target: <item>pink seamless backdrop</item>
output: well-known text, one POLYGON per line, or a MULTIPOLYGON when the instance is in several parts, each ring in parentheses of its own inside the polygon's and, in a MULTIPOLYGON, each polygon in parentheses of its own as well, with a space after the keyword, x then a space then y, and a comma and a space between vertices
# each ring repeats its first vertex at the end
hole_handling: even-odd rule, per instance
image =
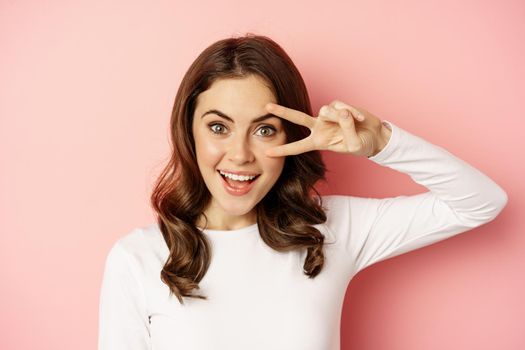
MULTIPOLYGON (((315 112, 335 99, 362 107, 435 144, 440 145, 493 178, 509 195, 508 205, 496 220, 450 239, 376 264, 358 274, 348 287, 341 326, 342 349, 427 349, 525 349, 525 270, 523 205, 525 66, 525 5, 524 1, 417 1, 226 1, 5 1, 0 1, 0 239, 0 349, 96 349, 99 293, 105 257, 114 241, 134 228, 155 221, 148 202, 152 184, 168 155, 168 121, 179 82, 192 61, 206 46, 219 39, 248 32, 271 36, 288 52, 305 78, 315 112)), ((329 169, 328 185, 319 187, 322 193, 377 197, 417 194, 427 190, 406 176, 354 156, 322 152, 329 169)))

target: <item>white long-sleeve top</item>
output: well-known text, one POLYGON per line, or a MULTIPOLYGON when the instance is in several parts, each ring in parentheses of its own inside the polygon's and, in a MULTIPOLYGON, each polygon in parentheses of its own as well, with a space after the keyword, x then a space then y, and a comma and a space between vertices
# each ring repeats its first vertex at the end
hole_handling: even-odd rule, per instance
POLYGON ((321 196, 327 215, 327 222, 314 226, 325 235, 325 264, 320 274, 311 280, 302 272, 306 251, 281 253, 269 248, 259 236, 257 224, 231 231, 203 230, 212 243, 212 262, 197 292, 207 296, 208 300, 185 298, 185 305, 181 305, 175 296, 169 297, 169 288, 160 280, 160 272, 169 252, 157 224, 136 228, 116 241, 107 255, 100 294, 98 350, 208 350, 213 349, 236 350, 339 350, 341 313, 346 289, 353 276, 371 264, 445 239, 493 220, 507 203, 507 193, 486 175, 442 148, 411 134, 385 119, 384 123, 392 130, 389 141, 379 153, 369 159, 379 164, 407 174, 429 190, 421 194, 380 199, 338 195, 321 196))

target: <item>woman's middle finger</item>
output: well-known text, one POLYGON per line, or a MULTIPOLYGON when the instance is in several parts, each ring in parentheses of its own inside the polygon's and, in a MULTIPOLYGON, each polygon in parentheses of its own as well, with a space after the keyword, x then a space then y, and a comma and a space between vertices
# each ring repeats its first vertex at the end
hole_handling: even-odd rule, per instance
POLYGON ((361 121, 361 123, 365 119, 363 114, 359 109, 355 107, 342 102, 338 100, 334 100, 331 104, 332 107, 339 110, 342 109, 346 109, 350 111, 350 115, 352 115, 357 121, 361 121))
POLYGON ((339 122, 340 118, 343 117, 347 116, 351 116, 350 111, 346 112, 342 109, 337 109, 329 105, 324 105, 319 111, 319 117, 323 120, 335 122, 339 122))

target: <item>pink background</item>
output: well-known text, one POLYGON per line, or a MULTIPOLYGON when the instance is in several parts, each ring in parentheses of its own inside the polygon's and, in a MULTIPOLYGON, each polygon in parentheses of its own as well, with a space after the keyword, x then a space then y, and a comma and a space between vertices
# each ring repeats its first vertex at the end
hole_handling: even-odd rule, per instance
MULTIPOLYGON (((152 183, 168 155, 168 122, 176 90, 188 66, 207 45, 225 37, 250 32, 271 36, 288 52, 302 73, 311 95, 314 111, 336 99, 362 107, 416 135, 445 148, 490 176, 508 192, 509 204, 495 221, 450 239, 371 266, 356 277, 348 288, 342 323, 342 349, 525 349, 525 253, 523 210, 524 137, 525 63, 525 3, 521 1, 418 1, 251 1, 192 2, 156 1, 3 1, 0 8, 0 277, 2 285, 0 303, 0 349, 96 349, 99 291, 105 257, 114 241, 132 229, 154 221, 148 201, 152 183)), ((383 197, 427 191, 405 175, 353 156, 324 152, 329 171, 329 187, 320 187, 322 193, 383 197)))

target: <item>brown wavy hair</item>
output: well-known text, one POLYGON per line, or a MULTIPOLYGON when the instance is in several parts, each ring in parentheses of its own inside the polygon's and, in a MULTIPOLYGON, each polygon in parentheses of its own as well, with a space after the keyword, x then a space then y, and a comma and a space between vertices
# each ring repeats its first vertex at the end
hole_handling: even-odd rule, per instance
MULTIPOLYGON (((219 40, 205 49, 191 65, 183 78, 176 95, 170 121, 170 132, 172 151, 169 161, 156 180, 151 196, 151 204, 156 213, 158 224, 169 250, 169 256, 160 274, 161 280, 169 286, 171 295, 175 294, 182 305, 184 297, 207 299, 207 296, 190 294, 193 289, 199 289, 199 283, 208 269, 211 261, 211 244, 196 225, 197 220, 203 213, 211 197, 198 168, 192 131, 192 120, 198 95, 209 88, 215 80, 227 78, 241 78, 254 74, 264 79, 272 89, 277 103, 312 115, 311 106, 306 86, 298 70, 290 58, 278 44, 266 36, 248 33, 243 36, 219 40)), ((326 181, 325 175, 326 167, 318 150, 286 157, 281 175, 268 193, 256 206, 258 228, 262 240, 270 247, 280 252, 303 249, 308 249, 302 271, 312 279, 319 274, 324 264, 323 244, 324 236, 312 225, 324 223, 326 219, 321 197, 314 186, 318 180, 326 181)), ((310 129, 282 119, 287 142, 293 142, 310 135, 310 129)))

